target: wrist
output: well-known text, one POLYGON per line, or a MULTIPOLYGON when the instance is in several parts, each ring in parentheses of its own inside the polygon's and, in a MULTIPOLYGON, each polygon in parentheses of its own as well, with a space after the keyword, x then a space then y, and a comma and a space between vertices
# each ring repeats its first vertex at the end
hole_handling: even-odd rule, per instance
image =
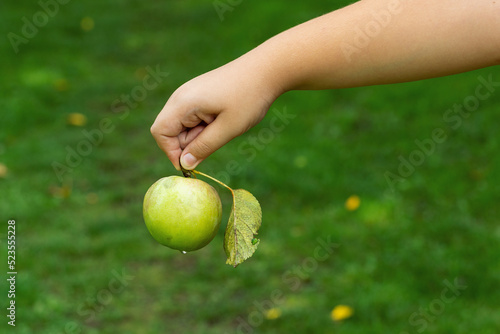
POLYGON ((281 95, 289 90, 290 90, 287 80, 288 77, 283 75, 281 68, 272 52, 269 52, 265 44, 263 44, 252 50, 227 65, 238 67, 239 74, 257 90, 257 94, 267 101, 271 104, 281 95))
POLYGON ((310 70, 306 60, 303 55, 303 51, 304 44, 297 40, 297 37, 288 30, 271 38, 246 54, 242 58, 251 58, 253 62, 260 64, 260 75, 264 78, 269 91, 273 93, 276 98, 288 91, 300 89, 307 89, 310 74, 310 70))

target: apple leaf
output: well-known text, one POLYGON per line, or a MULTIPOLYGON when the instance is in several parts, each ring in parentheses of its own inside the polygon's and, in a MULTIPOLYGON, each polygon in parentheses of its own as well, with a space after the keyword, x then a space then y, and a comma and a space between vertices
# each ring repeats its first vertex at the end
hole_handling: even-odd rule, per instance
POLYGON ((224 237, 224 248, 227 258, 226 263, 236 267, 247 259, 251 257, 257 248, 260 240, 255 237, 261 225, 262 219, 262 213, 260 205, 257 199, 249 192, 243 189, 238 189, 234 190, 220 181, 204 173, 194 170, 189 171, 182 168, 183 173, 185 177, 194 177, 194 174, 198 174, 208 178, 230 190, 233 196, 233 204, 224 237))
POLYGON ((233 191, 233 205, 228 223, 226 229, 224 239, 224 248, 227 258, 226 263, 235 267, 240 264, 253 255, 259 243, 259 239, 254 237, 261 225, 262 219, 262 213, 260 205, 257 199, 249 192, 243 189, 237 189, 233 191))

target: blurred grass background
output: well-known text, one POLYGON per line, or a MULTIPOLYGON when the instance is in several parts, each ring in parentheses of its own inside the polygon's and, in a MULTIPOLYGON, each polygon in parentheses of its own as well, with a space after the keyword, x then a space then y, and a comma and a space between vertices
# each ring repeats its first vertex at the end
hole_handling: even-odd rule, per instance
MULTIPOLYGON (((41 8, 37 3, 7 2, 2 5, 0 25, 3 37, 1 51, 0 176, 1 258, 0 304, 4 312, 1 332, 32 333, 374 333, 498 333, 500 318, 498 311, 500 268, 499 184, 500 167, 497 123, 500 94, 496 91, 454 131, 443 120, 444 112, 474 93, 480 76, 500 79, 497 67, 449 77, 404 84, 331 91, 289 92, 276 101, 267 117, 256 127, 218 151, 197 169, 225 179, 234 188, 246 188, 260 200, 263 211, 260 246, 254 256, 236 269, 226 265, 222 244, 224 228, 207 248, 185 255, 159 245, 149 236, 142 219, 142 199, 149 186, 161 177, 177 173, 156 145, 148 129, 174 88, 195 76, 228 62, 280 31, 344 5, 349 1, 290 2, 285 0, 222 2, 232 8, 220 18, 212 1, 129 1, 82 2, 72 1, 64 5, 15 53, 7 38, 9 31, 21 36, 24 16, 30 21, 41 8), (397 174, 400 154, 406 158, 418 148, 414 141, 429 138, 436 127, 446 129, 447 139, 403 182, 396 182, 393 192, 386 179, 386 170, 397 174), (7 220, 16 219, 17 319, 15 329, 7 325, 7 220), (94 132, 106 118, 112 128, 60 181, 53 168, 53 162, 65 163, 68 147, 75 150, 87 140, 83 131, 94 132), (139 101, 126 102, 122 95, 139 94, 149 68, 170 73, 139 101), (270 121, 277 111, 296 116, 281 130, 269 136, 270 121), (317 258, 318 237, 339 244, 332 254, 321 261, 317 258), (444 302, 442 292, 447 286, 444 280, 466 286, 453 301, 444 302), (343 321, 335 321, 330 313, 337 305, 348 305, 354 314, 343 321), (261 138, 255 155, 243 150, 253 138, 261 138), (360 198, 360 207, 345 208, 346 199, 354 195, 360 198), (67 121, 71 113, 81 113, 86 119, 67 121), (230 176, 235 162, 241 169, 230 176), (281 292, 278 302, 272 302, 276 291, 281 292)), ((219 187, 224 207, 223 228, 229 215, 230 195, 219 187)))

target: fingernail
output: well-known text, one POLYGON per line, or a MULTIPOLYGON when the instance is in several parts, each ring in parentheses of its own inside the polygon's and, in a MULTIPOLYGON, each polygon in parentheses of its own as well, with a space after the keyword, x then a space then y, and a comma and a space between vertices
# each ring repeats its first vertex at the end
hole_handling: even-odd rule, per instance
POLYGON ((190 153, 188 153, 181 157, 181 163, 182 167, 186 169, 191 170, 195 168, 197 164, 197 159, 190 153))

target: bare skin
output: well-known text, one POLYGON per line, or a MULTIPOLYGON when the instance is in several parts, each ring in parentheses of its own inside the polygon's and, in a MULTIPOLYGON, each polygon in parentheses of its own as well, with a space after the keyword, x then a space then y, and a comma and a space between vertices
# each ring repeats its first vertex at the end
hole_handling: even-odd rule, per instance
POLYGON ((151 131, 159 146, 166 154, 176 169, 180 169, 180 161, 185 169, 193 169, 211 154, 234 138, 242 134, 262 120, 272 103, 283 93, 291 90, 316 89, 334 89, 412 81, 454 74, 500 64, 500 0, 364 0, 301 24, 275 36, 237 59, 216 69, 192 79, 177 89, 171 96, 151 127, 151 131))

